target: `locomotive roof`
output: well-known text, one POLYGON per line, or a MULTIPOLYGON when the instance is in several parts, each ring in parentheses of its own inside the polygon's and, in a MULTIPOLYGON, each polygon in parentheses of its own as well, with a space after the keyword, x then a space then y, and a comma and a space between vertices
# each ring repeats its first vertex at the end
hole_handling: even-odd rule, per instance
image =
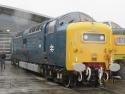
POLYGON ((125 35, 125 28, 123 28, 119 25, 117 23, 110 21, 106 21, 108 22, 102 22, 105 24, 109 25, 112 29, 112 34, 115 35, 125 35))
POLYGON ((60 24, 62 22, 67 23, 78 22, 82 22, 81 21, 83 22, 86 21, 95 22, 95 20, 90 16, 84 13, 80 12, 71 12, 69 13, 68 13, 57 18, 59 21, 60 24))
POLYGON ((16 37, 22 36, 22 35, 24 31, 22 32, 18 32, 16 35, 16 37))
POLYGON ((125 29, 123 28, 113 28, 112 31, 113 34, 116 35, 125 35, 125 29))
MULTIPOLYGON (((56 19, 51 19, 43 22, 37 25, 25 30, 23 33, 23 34, 27 34, 32 32, 37 31, 38 28, 39 30, 42 25, 43 24, 53 20, 58 20, 60 25, 60 23, 62 23, 69 24, 67 23, 77 22, 81 22, 82 20, 82 22, 86 21, 95 22, 95 20, 93 18, 86 14, 81 12, 72 12, 68 13, 59 17, 55 18, 56 19)), ((22 33, 21 32, 21 34, 22 34, 22 33)), ((19 33, 19 35, 20 35, 20 34, 19 33)))
POLYGON ((117 28, 121 29, 122 27, 116 23, 112 21, 108 21, 106 22, 102 22, 110 26, 111 27, 117 29, 115 28, 119 29, 117 28))

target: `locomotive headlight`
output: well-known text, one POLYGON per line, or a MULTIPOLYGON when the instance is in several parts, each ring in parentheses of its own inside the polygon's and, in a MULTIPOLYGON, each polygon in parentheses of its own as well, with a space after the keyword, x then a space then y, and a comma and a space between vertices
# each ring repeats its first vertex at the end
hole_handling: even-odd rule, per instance
POLYGON ((102 34, 100 37, 100 40, 104 40, 104 36, 102 34))
POLYGON ((119 71, 120 69, 120 65, 116 63, 112 63, 109 67, 110 71, 115 72, 119 71))
POLYGON ((84 35, 84 39, 87 40, 88 39, 88 35, 84 35))

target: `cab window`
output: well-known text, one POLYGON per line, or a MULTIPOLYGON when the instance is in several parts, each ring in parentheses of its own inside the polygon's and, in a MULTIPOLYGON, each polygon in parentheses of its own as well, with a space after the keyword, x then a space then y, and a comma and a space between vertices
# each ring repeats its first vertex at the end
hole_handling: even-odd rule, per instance
POLYGON ((125 44, 125 38, 118 37, 120 38, 116 38, 116 43, 119 44, 125 44))
POLYGON ((53 21, 48 24, 48 34, 53 33, 54 33, 55 29, 56 20, 53 21))
POLYGON ((104 34, 92 33, 84 33, 83 35, 83 39, 86 43, 87 41, 90 42, 105 42, 105 35, 104 34))

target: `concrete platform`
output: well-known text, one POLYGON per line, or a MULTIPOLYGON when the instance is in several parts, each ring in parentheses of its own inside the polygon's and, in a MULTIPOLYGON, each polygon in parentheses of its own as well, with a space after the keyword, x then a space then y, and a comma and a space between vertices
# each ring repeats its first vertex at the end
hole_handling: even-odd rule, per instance
POLYGON ((17 67, 11 65, 9 61, 6 61, 6 67, 5 71, 1 72, 0 73, 0 94, 125 94, 125 81, 124 81, 120 83, 116 82, 115 87, 112 83, 106 85, 108 86, 105 88, 89 88, 85 87, 81 88, 74 88, 72 89, 66 88, 55 83, 51 82, 48 81, 41 77, 39 77, 27 71, 17 67), (112 90, 116 89, 115 90, 115 91, 112 90))

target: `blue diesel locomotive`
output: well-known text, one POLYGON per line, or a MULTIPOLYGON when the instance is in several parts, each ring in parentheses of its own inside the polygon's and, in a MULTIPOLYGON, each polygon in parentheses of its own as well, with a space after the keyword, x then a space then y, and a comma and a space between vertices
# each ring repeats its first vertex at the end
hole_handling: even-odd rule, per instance
POLYGON ((18 63, 19 65, 20 66, 26 69, 38 72, 48 79, 50 79, 60 82, 58 83, 62 83, 67 87, 73 86, 79 83, 88 83, 86 84, 97 86, 98 84, 102 84, 102 80, 103 74, 106 74, 105 79, 109 78, 108 77, 107 73, 105 71, 107 70, 107 66, 109 63, 110 55, 107 55, 107 53, 104 53, 106 48, 106 51, 109 51, 110 49, 108 46, 110 42, 110 37, 109 39, 111 29, 106 25, 101 23, 98 23, 88 15, 78 12, 73 12, 59 17, 55 19, 53 19, 43 22, 37 26, 28 29, 23 32, 18 34, 13 38, 12 43, 12 63, 14 64, 18 63), (96 47, 98 47, 97 51, 96 53, 96 47), (104 57, 109 56, 108 59, 104 57), (88 47, 88 49, 86 45, 90 46, 88 47), (91 49, 89 48, 92 47, 91 49))

